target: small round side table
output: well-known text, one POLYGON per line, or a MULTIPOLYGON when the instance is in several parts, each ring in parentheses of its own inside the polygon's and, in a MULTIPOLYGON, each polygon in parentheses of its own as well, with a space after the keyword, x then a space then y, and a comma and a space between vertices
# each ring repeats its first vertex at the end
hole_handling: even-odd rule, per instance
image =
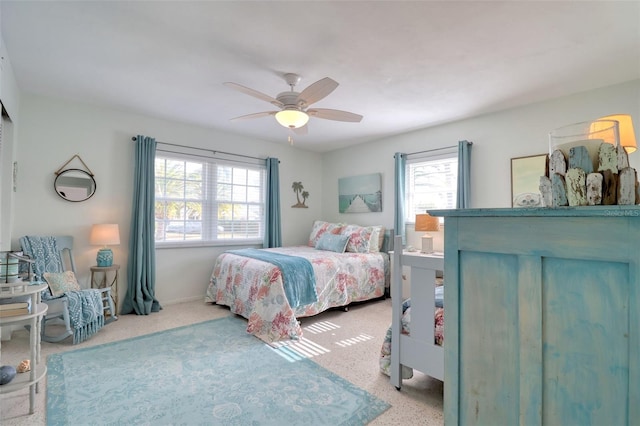
POLYGON ((91 274, 91 288, 104 288, 111 287, 111 297, 113 301, 115 309, 115 312, 111 313, 115 318, 118 312, 118 276, 120 265, 115 264, 106 267, 94 266, 90 266, 91 274), (108 274, 113 271, 113 276, 110 282, 108 280, 108 274))

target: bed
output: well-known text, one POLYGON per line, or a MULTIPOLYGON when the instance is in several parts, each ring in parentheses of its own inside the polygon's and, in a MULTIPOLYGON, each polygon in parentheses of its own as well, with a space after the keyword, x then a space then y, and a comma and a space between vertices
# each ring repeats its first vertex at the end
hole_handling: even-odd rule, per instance
POLYGON ((303 333, 297 318, 312 316, 332 308, 347 306, 351 303, 384 297, 389 281, 389 257, 387 250, 389 236, 381 226, 363 226, 315 221, 309 237, 308 245, 263 249, 230 250, 219 255, 215 262, 205 297, 205 302, 228 306, 232 312, 248 319, 247 331, 269 342, 287 339, 298 339, 303 333), (311 286, 315 295, 309 297, 309 287, 291 288, 311 277, 294 275, 304 269, 305 262, 312 268, 311 286))
MULTIPOLYGON (((394 264, 399 266, 394 268, 392 300, 392 323, 385 336, 380 353, 380 370, 390 376, 392 384, 399 390, 403 379, 412 378, 414 368, 439 380, 444 380, 444 290, 443 281, 437 277, 437 272, 444 270, 444 257, 437 255, 422 255, 418 253, 403 253, 401 249, 393 252, 394 264), (402 302, 402 265, 411 266, 411 298, 402 302)), ((396 237, 395 246, 402 247, 401 237, 396 237)))

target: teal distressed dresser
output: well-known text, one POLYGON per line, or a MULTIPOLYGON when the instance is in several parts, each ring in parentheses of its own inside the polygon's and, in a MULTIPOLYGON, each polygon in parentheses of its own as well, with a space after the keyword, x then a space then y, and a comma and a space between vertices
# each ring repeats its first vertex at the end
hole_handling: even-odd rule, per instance
POLYGON ((640 206, 596 206, 571 208, 434 210, 428 213, 445 217, 445 387, 444 410, 446 425, 640 425, 640 206))

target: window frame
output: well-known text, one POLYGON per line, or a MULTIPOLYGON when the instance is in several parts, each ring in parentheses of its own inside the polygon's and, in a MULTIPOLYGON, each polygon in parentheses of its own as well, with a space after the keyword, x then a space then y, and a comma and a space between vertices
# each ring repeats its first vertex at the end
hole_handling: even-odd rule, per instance
MULTIPOLYGON (((201 213, 198 221, 201 225, 198 239, 185 239, 186 233, 182 232, 183 240, 171 240, 157 239, 158 235, 166 237, 166 231, 156 229, 157 221, 164 220, 165 224, 182 221, 185 225, 189 222, 189 218, 173 219, 167 218, 165 213, 163 218, 159 218, 154 212, 154 237, 156 249, 171 248, 235 246, 258 245, 263 244, 265 230, 266 188, 267 183, 266 164, 259 159, 252 161, 242 161, 197 154, 165 150, 158 148, 155 155, 154 164, 154 170, 158 159, 190 162, 202 164, 202 180, 198 181, 203 187, 203 192, 201 198, 191 199, 184 194, 182 198, 158 196, 157 171, 154 171, 155 180, 154 191, 154 210, 157 202, 178 201, 188 202, 190 200, 201 203, 201 213), (258 236, 243 238, 217 238, 218 221, 217 208, 220 203, 243 205, 257 205, 259 211, 258 236), (248 201, 245 196, 245 201, 219 200, 218 181, 218 167, 230 167, 247 171, 248 170, 259 172, 259 201, 248 201), (208 222, 210 226, 203 226, 208 222)), ((256 186, 245 181, 244 185, 238 185, 247 188, 256 186)), ((166 170, 164 175, 166 180, 166 170)), ((184 179, 188 179, 185 174, 184 179)))
MULTIPOLYGON (((452 147, 434 150, 436 152, 421 153, 417 155, 407 157, 405 168, 405 195, 404 206, 405 224, 410 225, 415 224, 415 215, 419 212, 416 212, 414 207, 415 191, 413 185, 413 180, 411 174, 411 168, 418 164, 427 164, 432 162, 436 162, 449 159, 454 160, 455 166, 452 171, 455 173, 455 182, 453 182, 453 206, 446 206, 440 205, 433 207, 429 207, 420 213, 426 213, 426 210, 433 209, 444 209, 455 208, 455 203, 457 198, 458 160, 458 151, 457 147, 452 147)), ((439 219, 442 227, 444 222, 444 218, 440 217, 439 219)))

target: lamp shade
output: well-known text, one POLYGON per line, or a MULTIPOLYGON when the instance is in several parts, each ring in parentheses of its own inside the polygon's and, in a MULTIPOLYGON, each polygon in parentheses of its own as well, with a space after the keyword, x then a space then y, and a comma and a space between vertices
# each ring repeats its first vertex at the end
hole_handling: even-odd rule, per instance
POLYGON ((599 118, 598 120, 613 120, 618 122, 619 142, 621 146, 623 146, 626 152, 629 153, 636 151, 637 147, 636 139, 635 135, 631 116, 627 114, 616 114, 599 118))
POLYGON ((428 214, 417 214, 415 221, 415 231, 421 231, 428 232, 439 231, 439 217, 433 217, 428 214))
POLYGON ((289 128, 298 128, 303 126, 309 121, 309 116, 305 112, 294 109, 286 109, 276 113, 275 116, 276 120, 283 126, 289 128))
POLYGON ((110 245, 120 245, 119 228, 118 224, 97 224, 92 226, 90 238, 90 243, 93 245, 101 245, 105 246, 110 245))
POLYGON ((111 267, 113 264, 113 253, 111 249, 106 246, 109 245, 120 245, 119 230, 118 224, 97 224, 92 226, 90 238, 90 243, 94 245, 102 245, 103 247, 97 252, 96 262, 98 267, 111 267))

